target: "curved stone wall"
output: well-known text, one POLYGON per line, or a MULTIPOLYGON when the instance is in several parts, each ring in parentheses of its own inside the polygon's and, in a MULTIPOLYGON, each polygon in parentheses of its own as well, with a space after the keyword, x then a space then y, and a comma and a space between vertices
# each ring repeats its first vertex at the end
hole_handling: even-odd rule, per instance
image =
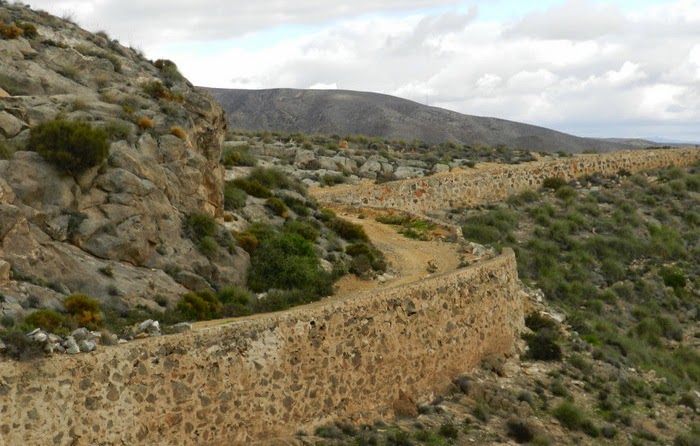
POLYGON ((623 151, 597 155, 580 155, 570 158, 549 160, 513 165, 483 165, 477 169, 457 170, 435 174, 429 177, 389 182, 378 185, 352 186, 341 186, 316 190, 315 195, 321 202, 354 207, 392 208, 420 214, 435 210, 474 205, 480 203, 500 201, 513 194, 541 186, 544 179, 551 177, 559 177, 570 180, 594 173, 612 174, 624 169, 633 173, 670 166, 686 166, 700 160, 700 149, 667 149, 655 150, 623 151))
POLYGON ((392 414, 392 405, 406 395, 420 400, 443 388, 453 377, 474 367, 485 355, 510 353, 523 323, 523 311, 514 253, 506 249, 501 256, 482 263, 415 283, 341 300, 330 300, 276 314, 259 315, 228 324, 184 334, 147 339, 72 357, 63 355, 27 362, 0 361, 0 445, 112 445, 116 444, 201 445, 245 444, 291 434, 339 418, 362 423, 392 414))

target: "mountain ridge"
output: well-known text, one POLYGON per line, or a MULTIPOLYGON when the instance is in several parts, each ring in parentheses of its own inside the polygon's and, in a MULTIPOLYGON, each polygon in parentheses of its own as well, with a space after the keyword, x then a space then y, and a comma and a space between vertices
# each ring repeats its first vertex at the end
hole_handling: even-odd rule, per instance
POLYGON ((606 152, 660 145, 650 141, 609 138, 591 138, 575 136, 536 125, 526 124, 499 118, 468 115, 384 94, 346 90, 308 90, 281 88, 256 90, 205 88, 220 102, 228 114, 231 127, 236 129, 299 132, 310 134, 358 134, 386 139, 419 140, 434 144, 453 142, 469 145, 503 146, 534 151, 557 151, 572 152, 595 151, 606 152))

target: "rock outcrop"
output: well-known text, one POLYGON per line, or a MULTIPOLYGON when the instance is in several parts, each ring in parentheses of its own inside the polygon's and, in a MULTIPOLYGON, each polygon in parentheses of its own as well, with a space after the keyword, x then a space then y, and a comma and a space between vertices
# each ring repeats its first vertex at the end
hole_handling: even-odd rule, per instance
MULTIPOLYGON (((172 301, 188 289, 176 280, 181 271, 200 277, 204 283, 235 283, 243 280, 248 258, 242 249, 229 246, 207 259, 184 234, 183 223, 189 214, 200 211, 220 218, 223 210, 223 169, 219 162, 227 121, 224 111, 208 94, 191 86, 170 62, 151 63, 136 50, 126 48, 103 33, 92 34, 71 23, 21 5, 0 6, 0 22, 22 26, 29 24, 37 29, 14 39, 0 39, 0 88, 5 93, 0 101, 0 260, 11 268, 13 283, 0 281, 0 294, 28 309, 30 298, 36 306, 53 308, 66 294, 81 292, 117 306, 141 304, 154 308, 153 297, 160 295, 172 301), (78 175, 68 175, 47 162, 26 143, 31 127, 56 118, 88 122, 109 132, 111 144, 107 161, 78 175), (18 293, 17 280, 45 290, 40 293, 18 293)), ((8 312, 0 301, 0 314, 8 312)))

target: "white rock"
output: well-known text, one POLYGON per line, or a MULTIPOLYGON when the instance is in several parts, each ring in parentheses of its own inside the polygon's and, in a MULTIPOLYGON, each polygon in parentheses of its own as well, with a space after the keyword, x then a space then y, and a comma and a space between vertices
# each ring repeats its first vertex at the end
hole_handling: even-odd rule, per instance
POLYGON ((79 342, 79 347, 80 351, 85 352, 90 352, 94 350, 96 346, 94 342, 85 340, 83 340, 79 342))
POLYGON ((187 322, 182 322, 172 326, 171 329, 176 333, 180 333, 193 330, 192 329, 192 324, 187 322))

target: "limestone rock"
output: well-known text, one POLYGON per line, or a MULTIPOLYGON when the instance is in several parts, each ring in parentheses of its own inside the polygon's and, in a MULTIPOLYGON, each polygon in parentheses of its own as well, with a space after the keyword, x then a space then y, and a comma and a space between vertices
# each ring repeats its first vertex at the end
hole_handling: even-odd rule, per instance
POLYGON ((411 178, 420 177, 424 176, 424 171, 420 168, 404 166, 399 166, 395 171, 393 176, 397 179, 404 179, 411 178))
POLYGON ((20 120, 16 118, 12 115, 4 111, 0 111, 0 133, 6 137, 11 138, 17 135, 21 131, 23 124, 20 120))
POLYGON ((318 163, 315 155, 313 151, 309 150, 298 150, 296 153, 294 163, 296 167, 303 168, 318 168, 318 163))
POLYGON ((93 341, 83 340, 78 343, 80 351, 86 353, 91 352, 96 349, 96 345, 93 341))
POLYGON ((192 330, 192 324, 188 322, 181 322, 170 327, 171 330, 175 333, 181 333, 192 330))
POLYGON ((159 322, 151 319, 149 319, 144 321, 136 327, 134 332, 137 337, 140 334, 145 334, 149 336, 157 336, 161 334, 161 331, 159 322))
MULTIPOLYGON (((35 44, 29 39, 0 40, 0 77, 4 78, 0 114, 0 137, 17 150, 11 160, 0 160, 0 260, 9 263, 19 275, 33 278, 38 283, 50 283, 63 292, 81 292, 117 307, 140 304, 155 309, 154 296, 179 296, 188 290, 162 271, 175 265, 195 275, 204 270, 210 276, 241 283, 248 257, 235 250, 212 261, 199 254, 194 243, 183 235, 183 222, 192 212, 203 212, 218 217, 223 216, 223 168, 219 163, 227 122, 223 109, 206 93, 181 80, 167 86, 183 100, 166 102, 143 94, 143 83, 157 81, 162 76, 158 69, 136 52, 105 40, 64 21, 39 14, 26 7, 4 4, 0 8, 15 20, 39 24, 40 35, 61 45, 35 44), (60 114, 70 119, 82 119, 98 127, 116 126, 126 133, 111 144, 107 162, 78 175, 69 175, 49 163, 25 144, 31 127, 55 118, 60 114), (133 99, 137 111, 155 121, 153 130, 138 135, 136 125, 125 119, 121 104, 133 99), (182 126, 188 136, 185 141, 169 133, 170 125, 182 126), (113 277, 107 277, 98 271, 108 265, 114 265, 113 277), (116 288, 121 296, 110 294, 116 288)), ((0 264, 0 283, 8 279, 6 263, 0 264)), ((20 302, 31 297, 21 293, 20 302)), ((45 303, 53 305, 53 298, 47 298, 45 303)))
POLYGON ((446 171, 450 170, 450 166, 447 164, 440 163, 436 163, 431 169, 431 173, 437 173, 446 171))
POLYGON ((4 283, 8 281, 10 279, 11 275, 11 267, 10 263, 0 259, 0 283, 4 283))

